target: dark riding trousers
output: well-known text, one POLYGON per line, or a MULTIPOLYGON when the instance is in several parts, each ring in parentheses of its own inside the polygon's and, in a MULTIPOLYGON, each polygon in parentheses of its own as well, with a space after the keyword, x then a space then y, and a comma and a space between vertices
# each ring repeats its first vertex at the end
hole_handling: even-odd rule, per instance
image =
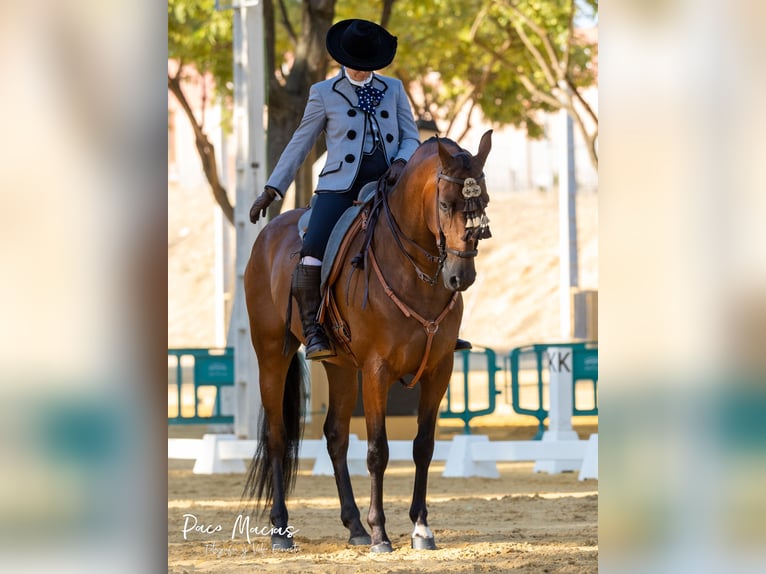
POLYGON ((371 153, 363 153, 359 171, 350 189, 344 192, 317 191, 313 206, 309 227, 304 237, 301 256, 310 256, 322 260, 330 234, 335 224, 346 209, 352 206, 363 186, 371 181, 375 181, 387 171, 388 167, 384 149, 379 144, 371 153))

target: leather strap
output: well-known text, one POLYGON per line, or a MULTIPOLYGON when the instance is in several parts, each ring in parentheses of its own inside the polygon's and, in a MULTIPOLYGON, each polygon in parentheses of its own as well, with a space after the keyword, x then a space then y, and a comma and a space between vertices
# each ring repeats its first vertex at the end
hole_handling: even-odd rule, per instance
POLYGON ((374 254, 374 250, 370 247, 369 252, 369 259, 376 274, 386 294, 407 318, 413 318, 421 324, 425 331, 427 336, 426 348, 421 362, 419 368, 411 382, 407 384, 407 388, 413 388, 422 375, 428 360, 430 353, 434 336, 438 330, 440 324, 447 315, 453 309, 458 297, 458 292, 454 292, 450 300, 440 314, 435 320, 431 321, 425 318, 401 300, 391 288, 384 277, 374 254))

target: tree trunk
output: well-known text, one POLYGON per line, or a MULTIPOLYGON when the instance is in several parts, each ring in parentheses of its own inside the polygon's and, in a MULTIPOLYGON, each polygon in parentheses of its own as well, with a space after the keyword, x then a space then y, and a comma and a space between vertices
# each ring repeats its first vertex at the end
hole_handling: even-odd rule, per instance
POLYGON ((210 142, 201 125, 197 120, 180 84, 180 72, 175 77, 168 76, 168 87, 178 101, 185 113, 193 129, 195 137, 195 143, 207 181, 210 185, 213 196, 229 223, 234 224, 234 209, 229 200, 227 192, 221 183, 218 176, 218 167, 214 145, 210 142))
MULTIPOLYGON (((264 3, 264 15, 266 19, 266 39, 267 61, 272 64, 268 87, 268 126, 267 155, 268 173, 272 171, 300 121, 307 101, 311 85, 326 78, 329 59, 325 46, 325 38, 334 17, 335 0, 303 0, 302 27, 295 49, 295 60, 283 86, 274 74, 275 56, 274 17, 273 3, 269 0, 264 3)), ((312 164, 324 150, 322 140, 309 155, 295 179, 296 191, 296 206, 307 205, 313 193, 312 164)), ((280 204, 273 204, 269 211, 270 218, 280 211, 280 204)))
POLYGON ((385 28, 388 28, 393 6, 396 0, 383 0, 383 4, 380 21, 380 25, 385 28))

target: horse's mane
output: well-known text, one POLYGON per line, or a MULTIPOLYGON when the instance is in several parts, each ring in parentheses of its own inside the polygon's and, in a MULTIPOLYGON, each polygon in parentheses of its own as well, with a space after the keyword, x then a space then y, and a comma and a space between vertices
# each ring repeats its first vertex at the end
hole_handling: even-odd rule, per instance
POLYGON ((432 136, 425 141, 420 145, 424 145, 428 143, 436 144, 437 140, 444 144, 453 146, 458 149, 463 149, 455 141, 449 138, 436 136, 432 136))

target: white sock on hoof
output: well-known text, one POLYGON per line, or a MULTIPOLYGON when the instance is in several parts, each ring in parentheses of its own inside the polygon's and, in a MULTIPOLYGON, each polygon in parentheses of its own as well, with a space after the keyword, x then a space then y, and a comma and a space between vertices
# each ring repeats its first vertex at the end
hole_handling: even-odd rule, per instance
POLYGON ((424 538, 433 538, 434 536, 432 532, 428 526, 417 524, 414 529, 411 537, 413 538, 417 537, 424 538))

